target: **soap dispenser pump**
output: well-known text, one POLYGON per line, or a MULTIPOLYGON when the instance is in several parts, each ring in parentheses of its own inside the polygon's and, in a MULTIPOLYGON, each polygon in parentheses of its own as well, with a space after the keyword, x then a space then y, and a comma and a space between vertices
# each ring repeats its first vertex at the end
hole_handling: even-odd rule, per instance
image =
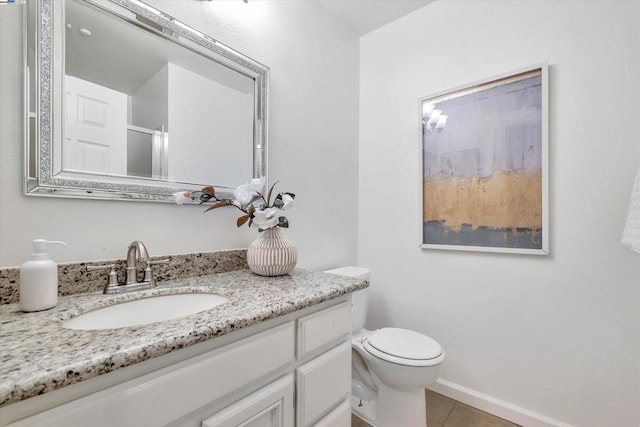
POLYGON ((48 257, 47 250, 47 244, 52 243, 66 245, 66 243, 58 241, 49 241, 41 239, 37 239, 33 241, 33 253, 30 260, 24 263, 20 269, 19 287, 20 291, 20 307, 22 311, 28 312, 45 310, 53 307, 57 304, 58 288, 58 271, 57 264, 48 257))

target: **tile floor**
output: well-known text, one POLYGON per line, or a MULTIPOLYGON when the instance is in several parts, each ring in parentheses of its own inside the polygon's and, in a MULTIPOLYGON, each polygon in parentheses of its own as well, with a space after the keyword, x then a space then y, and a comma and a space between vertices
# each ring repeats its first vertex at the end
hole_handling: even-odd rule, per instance
MULTIPOLYGON (((505 420, 434 392, 427 390, 426 393, 427 415, 427 423, 428 427, 520 427, 518 425, 505 420)), ((371 426, 356 416, 352 414, 352 427, 369 427, 371 426)))

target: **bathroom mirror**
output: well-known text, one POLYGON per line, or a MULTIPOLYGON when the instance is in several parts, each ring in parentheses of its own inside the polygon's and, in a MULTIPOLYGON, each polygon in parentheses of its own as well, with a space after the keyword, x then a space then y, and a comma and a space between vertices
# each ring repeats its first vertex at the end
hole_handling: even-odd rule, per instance
POLYGON ((27 59, 25 179, 25 192, 30 195, 160 201, 173 201, 172 194, 178 191, 197 190, 213 184, 219 198, 231 198, 233 188, 254 178, 267 175, 267 100, 268 68, 154 8, 138 0, 34 0, 27 2, 27 59))

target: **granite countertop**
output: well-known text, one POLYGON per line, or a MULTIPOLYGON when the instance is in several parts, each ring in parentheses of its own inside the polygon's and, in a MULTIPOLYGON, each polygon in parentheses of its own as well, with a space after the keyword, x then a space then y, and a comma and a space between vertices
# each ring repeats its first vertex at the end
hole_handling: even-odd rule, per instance
POLYGON ((0 305, 0 406, 23 400, 41 394, 198 343, 335 298, 339 296, 368 286, 367 281, 322 273, 295 270, 289 275, 271 278, 258 276, 246 270, 228 272, 162 282, 155 289, 115 295, 92 293, 60 297, 55 308, 40 312, 22 313, 17 304, 0 305), (78 314, 115 303, 153 295, 200 292, 216 293, 228 297, 228 302, 203 312, 169 321, 115 329, 87 331, 64 329, 61 322, 78 314))

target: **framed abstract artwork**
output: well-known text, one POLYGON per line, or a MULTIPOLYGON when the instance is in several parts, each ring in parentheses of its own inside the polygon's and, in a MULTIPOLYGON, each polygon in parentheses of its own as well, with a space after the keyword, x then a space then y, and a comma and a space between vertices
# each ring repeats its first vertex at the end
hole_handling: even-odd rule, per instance
POLYGON ((548 202, 548 65, 542 64, 453 89, 420 99, 422 163, 422 248, 531 254, 545 255, 549 253, 548 202))

